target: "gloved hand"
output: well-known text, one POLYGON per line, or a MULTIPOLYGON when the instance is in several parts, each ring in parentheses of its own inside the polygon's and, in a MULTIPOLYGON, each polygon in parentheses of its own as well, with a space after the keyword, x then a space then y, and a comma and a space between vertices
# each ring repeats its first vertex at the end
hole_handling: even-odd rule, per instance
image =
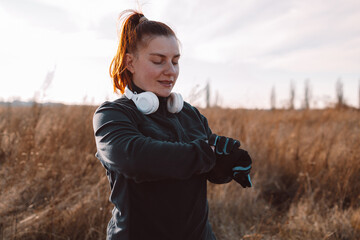
POLYGON ((234 139, 222 136, 219 136, 215 134, 212 134, 209 139, 208 142, 210 146, 214 146, 215 148, 215 153, 219 155, 229 155, 234 149, 238 149, 240 146, 241 145, 239 141, 234 139))
POLYGON ((250 156, 247 151, 240 149, 239 150, 243 153, 239 154, 241 155, 239 164, 236 166, 232 168, 233 172, 233 179, 237 182, 244 188, 248 187, 252 187, 252 184, 251 179, 249 174, 251 169, 252 160, 250 156))
POLYGON ((228 155, 219 155, 217 158, 217 171, 221 172, 225 176, 230 176, 244 188, 252 186, 251 180, 249 175, 251 168, 252 160, 247 151, 237 148, 238 149, 233 149, 232 153, 228 155))
POLYGON ((214 151, 216 154, 216 164, 212 170, 208 173, 208 177, 207 177, 210 182, 219 184, 226 183, 230 182, 232 180, 233 176, 231 170, 231 168, 226 165, 221 159, 218 158, 221 156, 228 156, 234 149, 238 149, 240 145, 240 142, 231 138, 215 135, 217 134, 213 134, 209 137, 208 141, 209 145, 214 147, 214 151))

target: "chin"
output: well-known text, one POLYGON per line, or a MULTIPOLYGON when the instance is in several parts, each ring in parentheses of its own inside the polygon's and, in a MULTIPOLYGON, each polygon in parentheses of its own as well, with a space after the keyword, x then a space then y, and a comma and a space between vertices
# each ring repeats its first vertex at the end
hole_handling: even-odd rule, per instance
POLYGON ((171 94, 171 90, 166 90, 168 91, 161 91, 155 92, 156 95, 160 97, 167 97, 171 94))

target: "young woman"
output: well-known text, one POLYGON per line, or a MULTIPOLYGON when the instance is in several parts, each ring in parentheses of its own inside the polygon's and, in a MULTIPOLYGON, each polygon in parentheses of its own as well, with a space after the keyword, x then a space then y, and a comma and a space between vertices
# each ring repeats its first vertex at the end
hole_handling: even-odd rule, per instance
POLYGON ((180 94, 171 92, 178 78, 180 51, 175 33, 164 23, 147 20, 142 13, 130 10, 123 13, 126 17, 122 26, 118 50, 110 66, 110 74, 113 80, 115 90, 125 94, 114 102, 105 102, 95 112, 93 121, 97 150, 96 155, 106 170, 111 189, 110 201, 115 204, 107 231, 108 239, 135 240, 152 239, 211 240, 215 238, 208 220, 207 187, 207 180, 216 183, 226 183, 234 179, 244 187, 251 187, 249 175, 251 159, 245 150, 240 149, 239 141, 229 138, 212 134, 205 117, 201 115, 197 109, 183 100, 180 94))

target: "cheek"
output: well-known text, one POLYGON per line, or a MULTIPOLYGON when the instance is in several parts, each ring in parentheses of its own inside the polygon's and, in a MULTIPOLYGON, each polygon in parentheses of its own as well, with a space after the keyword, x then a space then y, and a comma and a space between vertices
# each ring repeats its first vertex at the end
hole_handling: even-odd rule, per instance
POLYGON ((156 77, 161 74, 161 69, 158 68, 152 64, 144 64, 143 69, 143 74, 144 74, 146 78, 151 78, 156 77))

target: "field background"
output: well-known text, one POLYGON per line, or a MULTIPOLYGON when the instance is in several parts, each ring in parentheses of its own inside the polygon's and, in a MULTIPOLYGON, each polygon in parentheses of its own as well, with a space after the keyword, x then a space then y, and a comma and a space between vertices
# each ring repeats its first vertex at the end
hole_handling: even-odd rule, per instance
MULTIPOLYGON (((200 110, 207 117, 213 132, 239 139, 243 147, 249 151, 253 159, 253 169, 251 174, 254 186, 250 189, 244 189, 234 182, 223 185, 209 184, 208 196, 210 207, 210 219, 214 230, 219 240, 236 239, 360 239, 360 111, 352 109, 299 110, 252 110, 209 108, 200 110)), ((112 205, 108 202, 109 188, 104 169, 94 156, 96 150, 92 127, 92 117, 95 107, 91 106, 44 106, 35 104, 31 107, 2 106, 0 110, 0 239, 105 239, 106 226, 111 214, 112 205)))

